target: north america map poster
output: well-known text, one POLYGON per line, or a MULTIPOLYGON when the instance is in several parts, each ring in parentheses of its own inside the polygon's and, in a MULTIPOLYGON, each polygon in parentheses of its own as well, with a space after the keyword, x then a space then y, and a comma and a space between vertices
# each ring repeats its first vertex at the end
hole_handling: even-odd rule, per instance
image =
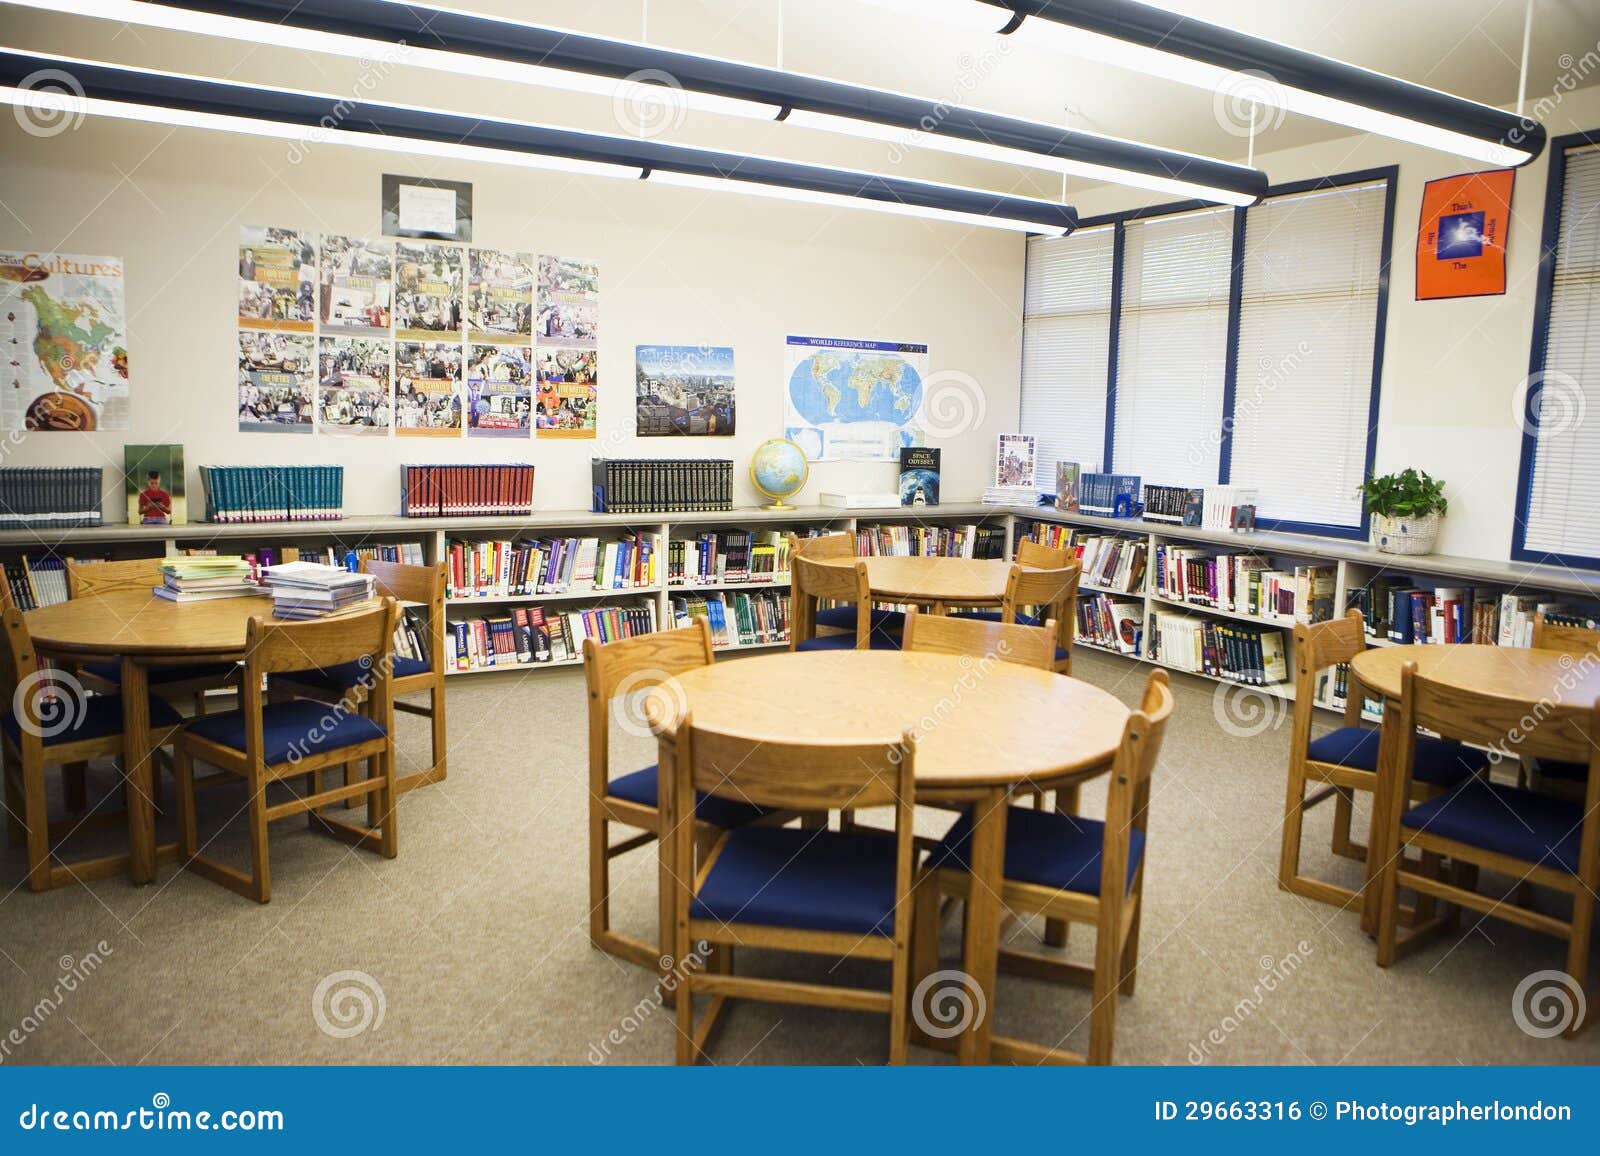
POLYGON ((130 423, 130 388, 125 317, 124 268, 120 258, 0 250, 0 343, 5 349, 4 391, 0 406, 0 427, 8 431, 128 430, 130 423))
POLYGON ((798 336, 786 338, 785 375, 786 436, 802 448, 808 461, 898 461, 900 448, 924 444, 922 425, 923 382, 927 372, 928 348, 923 344, 798 336))

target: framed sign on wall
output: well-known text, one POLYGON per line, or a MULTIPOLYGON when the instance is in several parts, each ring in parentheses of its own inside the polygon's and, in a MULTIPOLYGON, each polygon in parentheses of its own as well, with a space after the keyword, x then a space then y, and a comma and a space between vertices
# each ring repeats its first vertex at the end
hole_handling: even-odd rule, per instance
POLYGON ((421 177, 412 177, 384 174, 382 178, 382 233, 387 236, 417 238, 466 243, 472 240, 472 186, 468 183, 421 177))
POLYGON ((1416 299, 1423 300, 1499 295, 1506 292, 1506 248, 1515 171, 1507 169, 1486 172, 1463 174, 1427 182, 1423 195, 1417 245, 1416 299))

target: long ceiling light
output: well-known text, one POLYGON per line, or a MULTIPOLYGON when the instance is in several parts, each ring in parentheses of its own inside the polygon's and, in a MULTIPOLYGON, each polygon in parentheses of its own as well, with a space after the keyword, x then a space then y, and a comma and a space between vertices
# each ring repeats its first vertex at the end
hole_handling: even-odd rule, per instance
MULTIPOLYGON (((1298 113, 1496 165, 1520 165, 1536 158, 1544 148, 1547 134, 1537 122, 1493 107, 1134 0, 944 0, 923 4, 916 4, 925 18, 948 20, 965 28, 1005 33, 1011 38, 1211 91, 1218 98, 1298 113)), ((909 0, 868 0, 904 12, 909 0)))
POLYGON ((627 106, 651 102, 779 120, 805 127, 1128 185, 1179 197, 1236 205, 1253 204, 1267 189, 1267 175, 1253 168, 894 92, 565 30, 392 0, 17 0, 0 0, 4 3, 349 56, 605 95, 627 106))
POLYGON ((702 188, 753 193, 1017 231, 1061 235, 1076 227, 1077 213, 1069 206, 962 187, 622 137, 281 88, 242 84, 0 48, 0 99, 56 126, 82 113, 279 137, 308 146, 324 141, 425 155, 693 185, 702 188))

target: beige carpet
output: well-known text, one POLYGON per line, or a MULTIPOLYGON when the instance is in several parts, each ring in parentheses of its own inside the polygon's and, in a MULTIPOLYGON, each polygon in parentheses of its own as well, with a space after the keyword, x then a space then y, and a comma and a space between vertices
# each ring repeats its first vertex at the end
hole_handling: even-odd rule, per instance
MULTIPOLYGON (((590 948, 586 936, 586 792, 582 674, 569 670, 451 682, 449 780, 402 799, 398 860, 353 851, 290 818, 271 831, 273 902, 261 908, 197 877, 166 868, 157 884, 137 889, 120 878, 38 895, 23 889, 21 851, 8 849, 0 879, 0 1063, 341 1063, 558 1064, 672 1062, 674 1033, 669 1012, 654 1006, 651 977, 590 948)), ((1468 918, 1460 933, 1382 971, 1353 914, 1286 895, 1275 886, 1289 719, 1271 713, 1255 737, 1229 737, 1215 721, 1213 684, 1176 676, 1178 706, 1154 786, 1139 990, 1119 1004, 1116 1057, 1123 1064, 1600 1063, 1600 1031, 1573 1040, 1533 1038, 1513 1018, 1513 992, 1528 974, 1563 966, 1564 946, 1498 921, 1468 918)), ((712 1056, 718 1064, 881 1063, 886 1053, 887 1021, 880 1017, 744 1003, 733 1008, 712 1056)), ((1080 1050, 1087 1045, 1088 992, 1003 977, 995 1011, 999 1031, 1080 1050)), ((618 860, 615 914, 620 926, 648 935, 656 911, 653 851, 618 860)), ((877 978, 871 967, 743 953, 739 967, 818 979, 877 978)), ((1145 670, 1112 657, 1082 654, 1078 674, 1134 702, 1145 670)), ((1357 866, 1327 854, 1330 807, 1307 820, 1308 868, 1330 878, 1357 879, 1357 866)), ((204 834, 236 812, 243 794, 229 786, 207 798, 204 834)), ((655 761, 649 743, 620 734, 614 742, 618 771, 655 761)), ((405 763, 426 757, 423 724, 404 717, 399 742, 405 763)), ((235 821, 216 843, 222 854, 242 855, 243 825, 235 821)), ((945 951, 953 966, 959 918, 945 926, 945 951)), ((1084 959, 1093 936, 1076 930, 1070 954, 1084 959)), ((945 1055, 913 1048, 913 1062, 948 1063, 945 1055)), ((1089 788, 1085 808, 1098 810, 1104 789, 1089 788)), ((1008 933, 1031 941, 1036 929, 1020 924, 1008 933)))

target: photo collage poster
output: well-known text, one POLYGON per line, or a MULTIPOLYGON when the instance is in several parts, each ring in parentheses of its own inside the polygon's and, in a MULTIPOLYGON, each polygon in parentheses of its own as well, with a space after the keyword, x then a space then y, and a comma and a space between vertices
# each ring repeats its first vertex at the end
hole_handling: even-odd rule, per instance
POLYGON ((379 240, 325 233, 314 246, 308 235, 287 227, 243 226, 240 235, 238 420, 240 431, 400 437, 526 439, 535 436, 594 438, 596 425, 598 269, 592 262, 427 241, 379 240))

